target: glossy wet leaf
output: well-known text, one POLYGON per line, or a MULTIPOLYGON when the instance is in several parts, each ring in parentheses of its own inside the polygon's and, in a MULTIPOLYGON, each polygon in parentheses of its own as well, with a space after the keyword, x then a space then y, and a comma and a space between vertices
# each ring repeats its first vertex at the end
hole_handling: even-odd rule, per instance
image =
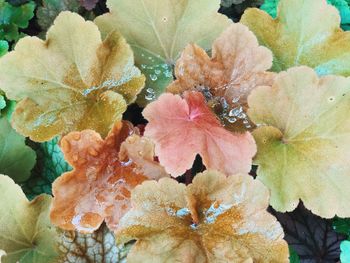
POLYGON ((59 239, 60 257, 57 263, 78 263, 76 262, 87 263, 93 262, 100 263, 120 263, 124 262, 127 254, 131 246, 130 244, 124 245, 116 245, 114 235, 104 224, 92 234, 86 234, 70 231, 62 231, 59 239))
POLYGON ((54 262, 58 255, 58 251, 56 246, 57 230, 51 226, 49 219, 49 209, 52 198, 46 195, 41 195, 31 202, 27 200, 20 187, 13 182, 10 178, 4 175, 0 175, 0 226, 0 245, 1 249, 5 251, 6 255, 1 258, 1 263, 28 262, 43 263, 54 262))
POLYGON ((273 70, 279 72, 294 66, 305 65, 314 68, 319 75, 337 74, 346 76, 350 75, 350 33, 340 30, 340 17, 337 9, 331 5, 327 4, 326 0, 316 0, 312 1, 296 0, 282 0, 279 5, 279 16, 275 19, 263 11, 255 8, 247 10, 242 17, 241 22, 249 27, 252 32, 258 37, 259 43, 269 48, 273 53, 274 57, 273 70))
POLYGON ((168 178, 161 179, 158 183, 154 181, 148 181, 137 187, 132 192, 132 209, 122 218, 118 229, 116 233, 117 241, 123 243, 133 239, 137 240, 127 257, 127 262, 166 262, 170 257, 173 262, 200 263, 198 262, 288 262, 288 245, 283 239, 283 231, 276 219, 266 211, 268 204, 268 191, 260 182, 245 174, 237 174, 229 177, 214 171, 208 171, 195 177, 192 184, 186 186, 168 178))
POLYGON ((158 157, 161 165, 163 165, 168 173, 175 177, 179 176, 191 168, 197 154, 201 156, 204 164, 207 168, 220 170, 226 174, 232 174, 240 172, 247 173, 251 170, 251 160, 256 151, 256 146, 253 138, 249 132, 241 133, 232 133, 224 128, 219 121, 206 104, 204 96, 199 92, 188 91, 184 93, 184 98, 168 93, 161 95, 157 101, 153 102, 146 107, 143 112, 144 117, 150 122, 146 126, 144 135, 152 139, 155 144, 155 153, 158 157))
POLYGON ((250 117, 259 126, 253 133, 259 149, 254 162, 258 165, 257 176, 271 191, 271 205, 279 212, 291 211, 297 207, 300 198, 306 207, 316 214, 326 218, 330 218, 336 215, 343 217, 350 217, 350 194, 348 190, 350 186, 350 168, 347 164, 350 154, 348 145, 350 141, 350 121, 348 114, 350 107, 350 79, 336 76, 327 76, 320 78, 311 68, 303 67, 295 67, 279 74, 272 87, 260 87, 254 90, 248 98, 249 108, 248 113, 250 117))
POLYGON ((4 0, 0 0, 0 40, 17 41, 21 36, 19 29, 24 29, 28 27, 29 21, 34 16, 35 2, 30 0, 29 2, 19 6, 14 6, 4 0))
POLYGON ((271 86, 276 73, 267 72, 272 65, 272 55, 271 51, 264 47, 259 45, 257 40, 253 33, 245 26, 239 23, 235 23, 228 27, 213 43, 211 53, 213 57, 209 57, 205 51, 195 44, 191 44, 187 45, 176 64, 175 72, 176 80, 166 89, 173 93, 181 93, 186 90, 197 90, 202 92, 205 96, 209 104, 214 109, 218 108, 217 113, 225 124, 226 128, 234 130, 246 131, 247 129, 252 128, 252 124, 246 115, 247 103, 247 97, 252 90, 258 86, 271 86))
POLYGON ((17 133, 12 128, 10 124, 6 118, 2 117, 0 119, 0 173, 5 174, 9 176, 18 183, 26 181, 29 178, 31 170, 34 166, 36 161, 36 155, 34 151, 29 147, 25 143, 25 138, 17 133))
POLYGON ((144 175, 150 178, 158 179, 162 177, 169 177, 164 168, 155 160, 155 146, 153 142, 149 138, 133 134, 126 139, 121 145, 119 155, 119 159, 124 162, 132 161, 135 165, 135 171, 144 175))
POLYGON ((212 42, 230 23, 229 19, 223 15, 217 12, 220 5, 220 0, 139 0, 135 1, 123 0, 108 0, 107 3, 111 13, 100 16, 95 20, 102 32, 106 33, 116 29, 120 31, 134 50, 136 63, 147 77, 147 87, 137 101, 143 105, 155 99, 164 91, 166 87, 172 80, 172 72, 171 67, 175 62, 183 48, 189 43, 195 43, 206 49, 210 49, 212 42))
POLYGON ((341 252, 340 257, 341 262, 346 263, 346 262, 350 262, 350 241, 346 240, 347 241, 343 241, 340 245, 341 252))
POLYGON ((318 263, 320 262, 331 263, 339 261, 340 248, 339 247, 342 240, 344 240, 344 236, 336 233, 333 229, 331 220, 324 219, 313 214, 301 205, 297 209, 292 212, 284 213, 280 213, 273 211, 273 213, 281 224, 285 234, 285 239, 288 243, 299 256, 301 260, 296 262, 309 263, 318 263))
POLYGON ((130 192, 135 186, 148 179, 145 175, 138 173, 134 163, 130 160, 125 162, 119 160, 118 157, 121 143, 130 135, 137 131, 129 122, 118 122, 110 132, 104 141, 99 134, 92 130, 85 130, 81 132, 73 132, 64 137, 61 142, 62 150, 68 163, 73 167, 73 171, 65 173, 53 183, 53 192, 54 198, 51 213, 51 221, 56 225, 67 230, 77 230, 80 232, 90 233, 97 229, 105 220, 109 229, 113 230, 117 227, 119 220, 130 207, 130 192))
POLYGON ((47 142, 33 144, 32 147, 35 151, 37 156, 37 161, 35 166, 32 171, 31 176, 22 186, 23 190, 29 199, 32 199, 36 196, 43 193, 52 194, 52 184, 56 178, 60 176, 64 173, 71 170, 70 166, 65 160, 61 149, 58 144, 59 138, 57 137, 47 142))
POLYGON ((27 37, 20 40, 13 51, 0 58, 0 85, 8 98, 19 101, 12 116, 12 125, 19 132, 35 141, 47 141, 58 135, 65 134, 71 131, 89 129, 93 129, 105 136, 116 121, 120 120, 128 104, 133 102, 144 85, 144 77, 133 64, 133 57, 132 50, 121 36, 116 32, 111 33, 103 42, 97 27, 92 22, 88 22, 78 15, 70 12, 63 12, 56 18, 54 26, 48 31, 46 42, 34 37, 27 37))
MULTIPOLYGON (((345 30, 347 30, 349 26, 350 22, 350 13, 349 0, 327 0, 327 3, 332 5, 337 8, 341 18, 341 27, 345 30)), ((264 10, 266 12, 274 18, 276 17, 277 13, 277 7, 280 1, 281 0, 266 0, 260 9, 264 10)))

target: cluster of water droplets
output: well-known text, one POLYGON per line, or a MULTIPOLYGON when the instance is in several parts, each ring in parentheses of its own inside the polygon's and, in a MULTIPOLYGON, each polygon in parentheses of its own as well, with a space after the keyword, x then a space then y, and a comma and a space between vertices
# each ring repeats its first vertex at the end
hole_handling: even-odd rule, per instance
POLYGON ((151 87, 150 82, 156 82, 163 79, 168 79, 173 77, 173 74, 172 67, 166 63, 157 63, 156 59, 159 60, 160 56, 155 57, 151 56, 146 56, 145 54, 141 54, 141 56, 145 58, 148 62, 149 63, 142 64, 140 65, 142 72, 148 76, 149 81, 147 86, 148 86, 146 90, 145 99, 149 101, 156 99, 157 95, 155 90, 151 87))
MULTIPOLYGON (((197 88, 205 97, 208 102, 212 102, 213 107, 219 106, 220 110, 218 115, 224 125, 226 121, 232 124, 242 120, 243 125, 248 129, 252 128, 251 123, 240 102, 240 97, 238 96, 233 98, 229 104, 225 97, 219 96, 214 96, 210 91, 208 87, 201 86, 197 88)), ((222 87, 225 88, 227 87, 222 87)))

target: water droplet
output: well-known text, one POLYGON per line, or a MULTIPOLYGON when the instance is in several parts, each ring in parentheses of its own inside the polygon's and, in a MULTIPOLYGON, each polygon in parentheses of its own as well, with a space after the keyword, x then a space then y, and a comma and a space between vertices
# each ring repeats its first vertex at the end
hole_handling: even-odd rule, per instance
POLYGON ((163 22, 167 22, 168 20, 168 18, 166 17, 164 17, 162 18, 163 22))
POLYGON ((328 98, 329 103, 330 102, 334 102, 335 101, 335 97, 332 96, 328 98))
POLYGON ((129 160, 122 162, 120 162, 121 165, 125 167, 125 166, 129 166, 132 162, 132 159, 129 159, 129 160))
POLYGON ((241 106, 237 106, 239 107, 236 107, 230 110, 229 115, 231 117, 237 117, 243 113, 243 108, 241 106))
POLYGON ((155 94, 146 94, 145 97, 146 100, 150 101, 155 99, 156 98, 155 94))
POLYGON ((237 118, 233 117, 229 117, 228 116, 227 121, 231 123, 235 123, 237 120, 237 118))
POLYGON ((152 81, 156 81, 157 80, 157 76, 153 74, 150 74, 150 78, 152 81))
POLYGON ((232 100, 233 103, 238 103, 240 99, 240 97, 234 97, 232 100))
POLYGON ((147 65, 141 64, 141 68, 143 69, 147 68, 147 65))
POLYGON ((155 70, 155 74, 159 75, 161 72, 161 70, 157 69, 155 70))
POLYGON ((145 56, 142 52, 141 56, 144 57, 145 56))

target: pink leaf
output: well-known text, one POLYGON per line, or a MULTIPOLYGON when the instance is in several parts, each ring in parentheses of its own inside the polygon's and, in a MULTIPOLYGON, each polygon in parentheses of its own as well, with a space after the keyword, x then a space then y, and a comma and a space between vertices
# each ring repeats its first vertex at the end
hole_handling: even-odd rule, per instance
POLYGON ((164 166, 167 172, 176 177, 184 173, 187 169, 191 168, 196 155, 198 154, 202 157, 204 165, 209 169, 215 169, 223 172, 228 175, 239 173, 245 173, 249 172, 251 168, 252 158, 256 152, 256 145, 252 135, 248 132, 234 134, 223 128, 220 122, 208 107, 202 94, 198 92, 188 91, 184 93, 184 99, 177 95, 167 93, 160 96, 158 100, 148 105, 143 112, 144 116, 149 122, 145 130, 145 136, 150 137, 155 143, 155 153, 159 158, 160 163, 164 166))

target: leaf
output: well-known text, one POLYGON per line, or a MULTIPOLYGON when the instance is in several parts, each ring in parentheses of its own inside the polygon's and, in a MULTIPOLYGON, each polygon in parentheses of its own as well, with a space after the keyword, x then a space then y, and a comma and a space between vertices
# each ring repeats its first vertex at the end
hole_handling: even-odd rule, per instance
POLYGON ((279 72, 294 66, 305 65, 314 68, 319 75, 323 75, 334 74, 348 76, 350 75, 350 40, 350 33, 344 32, 339 28, 340 18, 337 9, 329 4, 324 0, 307 1, 301 0, 281 0, 279 7, 279 15, 275 20, 266 13, 258 9, 248 9, 242 17, 241 22, 249 27, 257 37, 260 43, 268 48, 273 52, 274 56, 273 70, 279 72))
POLYGON ((141 94, 138 99, 139 104, 144 105, 149 102, 156 99, 159 95, 163 93, 167 85, 173 80, 171 67, 175 62, 183 48, 189 43, 196 43, 205 49, 210 49, 212 42, 230 23, 229 19, 223 15, 218 13, 220 0, 140 0, 136 1, 122 0, 108 0, 106 5, 110 8, 110 13, 97 17, 95 21, 101 30, 105 35, 109 32, 116 29, 121 32, 133 49, 135 53, 135 61, 147 78, 146 88, 141 94))
POLYGON ((208 103, 214 107, 220 106, 218 114, 225 124, 225 126, 233 130, 238 130, 245 131, 251 127, 251 123, 247 118, 245 112, 247 108, 246 101, 249 94, 256 86, 271 86, 276 73, 266 72, 272 65, 272 53, 266 48, 259 45, 257 40, 253 33, 249 31, 247 27, 238 23, 230 25, 214 42, 212 48, 212 58, 210 58, 204 50, 194 44, 189 44, 182 53, 176 64, 175 72, 176 80, 166 90, 176 94, 188 90, 195 89, 203 92, 209 102, 208 103))
POLYGON ((0 114, 2 109, 3 110, 6 106, 6 101, 4 96, 2 95, 0 95, 0 114))
POLYGON ((237 5, 242 3, 246 0, 221 0, 221 5, 224 7, 230 7, 232 5, 237 5))
POLYGON ((18 182, 24 182, 29 178, 31 170, 34 167, 36 159, 36 154, 30 147, 26 146, 25 142, 25 138, 15 132, 11 127, 6 118, 0 118, 0 174, 6 174, 11 177, 14 181, 18 182))
POLYGON ((26 262, 45 263, 50 262, 54 262, 58 255, 56 244, 57 233, 50 223, 48 214, 51 201, 51 197, 44 195, 39 196, 33 202, 28 202, 20 187, 13 182, 8 176, 0 175, 0 226, 0 247, 8 254, 1 258, 3 263, 26 262))
POLYGON ((334 218, 333 221, 333 227, 336 232, 347 236, 350 236, 350 219, 348 218, 334 218))
POLYGON ((144 117, 149 121, 145 129, 144 135, 152 139, 155 144, 155 153, 158 157, 161 164, 169 174, 176 177, 184 173, 186 170, 191 168, 197 154, 202 157, 204 165, 210 169, 216 169, 226 174, 247 173, 251 170, 251 158, 255 155, 256 149, 255 143, 250 133, 234 134, 224 129, 219 121, 206 105, 205 100, 202 94, 198 92, 184 92, 184 100, 178 95, 173 95, 168 93, 161 95, 157 101, 153 102, 146 107, 143 112, 144 117))
POLYGON ((271 191, 271 204, 278 212, 293 211, 297 206, 300 200, 315 214, 327 218, 337 215, 341 217, 350 217, 350 194, 348 190, 350 186, 350 168, 347 164, 350 151, 347 146, 350 139, 349 121, 348 114, 350 107, 349 79, 343 77, 329 76, 318 78, 315 72, 307 67, 295 67, 279 74, 272 87, 259 87, 252 92, 248 99, 249 107, 248 113, 252 121, 260 126, 253 133, 259 149, 254 162, 258 165, 257 176, 271 191))
POLYGON ((91 234, 83 234, 71 231, 62 231, 59 245, 61 254, 58 263, 70 263, 83 262, 81 263, 96 262, 101 263, 124 262, 127 254, 131 247, 130 243, 125 246, 121 245, 117 246, 115 243, 115 238, 112 232, 110 232, 106 226, 102 225, 98 230, 91 234))
POLYGON ((72 169, 69 164, 65 160, 63 154, 58 144, 59 140, 59 136, 49 141, 38 144, 34 144, 33 148, 36 152, 37 156, 37 162, 33 170, 30 178, 22 186, 23 190, 29 199, 32 199, 36 196, 43 193, 52 195, 52 184, 54 180, 64 173, 72 169))
POLYGON ((119 159, 124 162, 132 161, 136 166, 135 171, 144 175, 150 178, 159 179, 162 177, 168 177, 168 175, 163 167, 158 162, 154 160, 155 156, 154 150, 155 146, 153 142, 149 138, 140 136, 136 134, 133 134, 126 139, 120 146, 119 159))
POLYGON ((266 212, 269 194, 266 188, 258 181, 247 175, 239 174, 226 178, 223 174, 213 171, 208 171, 196 176, 190 186, 186 186, 168 178, 162 178, 158 183, 154 181, 148 181, 137 187, 132 192, 132 209, 121 219, 120 224, 116 232, 117 242, 123 243, 133 239, 137 239, 127 258, 127 262, 166 262, 170 257, 175 262, 264 262, 288 262, 288 245, 283 239, 282 228, 273 216, 266 212))
POLYGON ((347 241, 342 241, 340 245, 341 252, 340 257, 341 262, 347 263, 345 262, 350 262, 350 241, 345 240, 347 241))
POLYGON ((290 257, 289 256, 290 262, 291 263, 300 263, 300 259, 298 255, 292 247, 289 247, 290 257))
POLYGON ((42 6, 38 6, 36 13, 37 21, 42 30, 47 31, 53 23, 56 17, 58 16, 60 12, 65 11, 78 12, 80 7, 78 0, 63 0, 59 1, 55 0, 42 0, 42 6))
POLYGON ((55 21, 55 25, 48 31, 46 42, 34 37, 27 37, 20 40, 16 46, 15 51, 9 53, 0 59, 0 85, 6 93, 7 98, 20 101, 17 105, 12 117, 12 124, 17 131, 35 141, 47 141, 58 135, 65 134, 71 131, 78 131, 86 129, 94 129, 104 137, 116 121, 120 120, 128 104, 133 102, 144 85, 144 77, 134 65, 132 51, 125 41, 117 32, 113 32, 102 42, 97 27, 91 22, 86 22, 83 18, 76 14, 68 12, 62 12, 55 21))
POLYGON ((32 0, 27 3, 19 6, 13 6, 4 0, 0 0, 0 30, 1 40, 13 41, 17 41, 20 37, 19 29, 24 29, 28 27, 29 21, 34 15, 35 4, 32 0))
POLYGON ((0 57, 4 55, 8 52, 9 47, 8 42, 4 40, 0 40, 0 57))
POLYGON ((307 263, 316 263, 320 262, 329 263, 338 262, 340 251, 339 247, 340 243, 344 238, 342 235, 338 235, 332 228, 332 221, 321 218, 312 214, 301 205, 297 209, 292 212, 284 213, 273 212, 272 214, 277 217, 278 220, 282 225, 285 235, 285 239, 300 257, 300 262, 307 263))
POLYGON ((94 9, 99 0, 79 0, 80 3, 85 9, 90 10, 94 9))
MULTIPOLYGON (((332 5, 337 8, 341 18, 341 26, 345 31, 350 21, 350 9, 348 0, 327 0, 327 3, 332 5)), ((261 5, 261 9, 268 13, 270 15, 274 18, 276 17, 277 13, 277 7, 280 1, 281 0, 266 0, 262 6, 261 5)))
POLYGON ((56 225, 65 230, 78 230, 79 232, 90 233, 97 229, 102 223, 105 220, 109 229, 114 230, 118 224, 120 218, 130 208, 130 191, 136 186, 148 178, 144 175, 136 172, 135 166, 131 161, 123 162, 118 160, 118 156, 121 143, 130 135, 136 131, 129 122, 118 122, 110 132, 104 141, 99 134, 91 130, 87 130, 80 132, 73 132, 64 137, 61 142, 62 150, 68 163, 73 166, 73 171, 65 173, 53 183, 53 192, 54 198, 51 213, 51 221, 56 225))

